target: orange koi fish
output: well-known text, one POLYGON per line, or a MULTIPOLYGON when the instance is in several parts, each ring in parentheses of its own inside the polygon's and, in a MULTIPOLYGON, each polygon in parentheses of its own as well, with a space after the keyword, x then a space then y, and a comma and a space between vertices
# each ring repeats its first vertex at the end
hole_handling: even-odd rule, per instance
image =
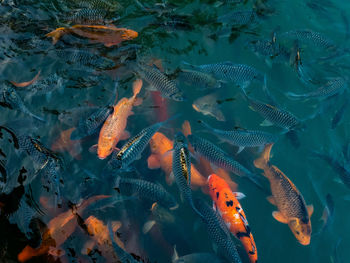
POLYGON ((61 27, 45 35, 48 37, 52 37, 54 45, 64 34, 73 34, 78 36, 87 38, 94 42, 99 43, 103 43, 107 47, 111 47, 111 46, 120 44, 122 41, 131 40, 138 37, 138 33, 130 29, 122 28, 118 28, 114 26, 92 25, 76 25, 69 27, 61 27))
POLYGON ((82 158, 80 154, 82 150, 81 143, 80 145, 80 140, 74 140, 74 141, 70 139, 72 132, 76 129, 74 128, 70 128, 70 129, 62 131, 61 133, 52 144, 51 149, 52 151, 67 152, 75 159, 77 160, 81 160, 82 158))
MULTIPOLYGON (((118 262, 118 257, 114 251, 111 238, 110 238, 108 228, 103 222, 94 216, 91 216, 86 219, 84 223, 86 224, 88 233, 92 236, 92 239, 87 242, 82 250, 82 254, 89 254, 93 249, 97 245, 101 254, 106 260, 105 262, 118 262)), ((112 222, 112 228, 114 234, 121 226, 121 222, 112 222)), ((124 244, 122 242, 119 238, 115 236, 114 239, 121 248, 125 250, 124 244)))
POLYGON ((40 69, 37 74, 32 80, 24 82, 19 83, 12 81, 10 81, 10 83, 17 87, 26 87, 34 83, 39 78, 41 71, 40 69))
POLYGON ((240 240, 248 254, 251 263, 257 263, 258 258, 257 253, 256 245, 247 220, 244 212, 238 200, 238 199, 243 197, 241 193, 235 193, 231 191, 230 187, 225 180, 215 174, 212 174, 208 177, 209 193, 213 201, 213 205, 215 210, 217 210, 226 224, 230 231, 232 233, 240 240))
POLYGON ((69 210, 60 214, 54 218, 48 223, 47 227, 47 231, 44 232, 42 236, 42 242, 40 247, 35 249, 27 245, 18 255, 18 261, 25 262, 29 260, 33 257, 42 256, 40 255, 49 254, 58 257, 64 255, 64 251, 60 247, 65 241, 75 230, 78 224, 78 222, 76 218, 76 214, 81 215, 84 210, 91 204, 99 200, 110 197, 110 196, 101 195, 97 196, 94 196, 82 202, 81 206, 78 206, 76 212, 69 210))
MULTIPOLYGON (((163 134, 159 132, 156 132, 150 141, 150 146, 152 154, 148 157, 148 169, 156 169, 161 168, 165 172, 166 176, 166 180, 169 185, 173 184, 173 180, 170 176, 172 169, 172 153, 170 152, 173 148, 173 142, 169 139, 163 134)), ((201 187, 206 186, 206 178, 202 176, 192 163, 191 168, 191 186, 192 188, 196 186, 201 187)))
POLYGON ((133 96, 130 98, 123 98, 114 106, 114 110, 112 114, 107 118, 102 127, 100 131, 99 138, 97 146, 97 154, 100 159, 104 159, 112 153, 116 148, 117 143, 121 140, 127 139, 130 135, 125 129, 127 125, 127 120, 129 116, 133 114, 132 110, 133 106, 141 105, 143 99, 135 98, 141 90, 142 86, 142 80, 138 79, 133 84, 133 96))
POLYGON ((268 198, 272 204, 277 206, 278 210, 272 213, 273 217, 278 221, 287 224, 301 245, 306 245, 310 244, 311 234, 312 231, 310 218, 313 212, 313 206, 311 205, 307 206, 302 195, 296 187, 284 173, 275 166, 270 164, 270 154, 273 144, 268 144, 262 153, 261 157, 254 161, 254 164, 257 168, 265 170, 263 174, 270 182, 272 196, 268 198))

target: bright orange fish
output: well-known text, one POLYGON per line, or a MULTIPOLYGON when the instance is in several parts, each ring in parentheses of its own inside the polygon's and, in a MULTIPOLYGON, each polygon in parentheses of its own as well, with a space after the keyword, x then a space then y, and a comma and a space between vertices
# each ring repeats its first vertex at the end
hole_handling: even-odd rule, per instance
MULTIPOLYGON (((161 168, 165 172, 166 176, 166 180, 169 185, 173 183, 173 180, 170 176, 172 169, 172 155, 171 151, 173 148, 173 142, 169 139, 163 134, 159 132, 156 132, 150 141, 150 146, 152 154, 148 157, 148 169, 156 169, 161 168)), ((206 178, 202 176, 192 163, 191 168, 191 187, 197 186, 202 187, 206 185, 206 178)))
MULTIPOLYGON (((83 249, 82 254, 89 254, 93 249, 97 245, 102 256, 105 258, 106 262, 118 262, 118 257, 114 251, 111 239, 110 238, 108 228, 102 221, 95 217, 91 215, 83 222, 86 224, 88 232, 92 237, 85 245, 83 249)), ((121 226, 121 222, 117 221, 118 222, 112 222, 112 228, 114 234, 121 226)), ((118 237, 114 237, 117 243, 121 248, 125 250, 124 245, 118 237)))
POLYGON ((94 196, 84 201, 83 201, 81 205, 77 207, 76 213, 71 210, 69 210, 60 214, 56 217, 51 220, 47 225, 47 230, 42 236, 42 242, 40 247, 35 249, 27 245, 18 255, 18 261, 25 262, 29 260, 33 257, 48 254, 59 257, 65 254, 65 253, 60 247, 65 241, 75 230, 78 224, 77 220, 76 215, 77 214, 81 215, 84 210, 92 203, 102 199, 110 197, 111 196, 100 195, 98 196, 94 196))
POLYGON ((240 198, 242 194, 232 192, 229 186, 225 180, 215 174, 211 174, 208 178, 209 190, 210 195, 213 201, 213 206, 219 213, 229 229, 231 233, 232 233, 240 240, 248 254, 251 263, 257 263, 258 258, 257 253, 256 245, 247 220, 244 212, 237 198, 240 198))
POLYGON ((64 34, 74 34, 78 36, 87 38, 94 42, 103 43, 107 47, 111 47, 111 46, 120 44, 122 41, 131 40, 138 37, 138 33, 132 30, 124 28, 118 28, 114 26, 92 25, 76 25, 66 28, 64 27, 59 28, 45 35, 48 37, 52 37, 54 45, 64 34))
POLYGON ((143 99, 135 98, 141 90, 142 86, 142 80, 138 79, 133 84, 133 95, 130 99, 122 98, 114 107, 114 111, 107 119, 104 123, 100 131, 98 143, 97 148, 97 154, 100 159, 104 159, 108 156, 114 151, 119 140, 127 139, 130 135, 125 129, 127 125, 127 120, 129 116, 133 114, 132 110, 133 106, 141 105, 143 99))

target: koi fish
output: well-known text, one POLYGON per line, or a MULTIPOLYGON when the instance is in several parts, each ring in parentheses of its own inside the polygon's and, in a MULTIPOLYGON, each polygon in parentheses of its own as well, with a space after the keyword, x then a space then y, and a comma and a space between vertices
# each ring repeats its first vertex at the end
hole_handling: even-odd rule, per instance
POLYGON ((98 143, 97 148, 97 154, 100 159, 104 159, 108 156, 114 151, 117 144, 119 140, 126 139, 130 136, 127 131, 125 131, 126 126, 128 117, 133 114, 132 110, 133 106, 141 105, 143 99, 135 98, 141 90, 142 86, 142 80, 136 80, 133 84, 133 95, 130 99, 122 98, 114 107, 114 111, 107 119, 104 123, 100 131, 98 143))
MULTIPOLYGON (((114 251, 112 243, 108 231, 108 227, 99 219, 92 215, 91 214, 84 222, 87 227, 88 232, 92 238, 88 241, 87 241, 82 250, 82 254, 89 254, 93 249, 97 245, 101 254, 101 256, 105 258, 107 262, 118 262, 118 257, 114 251)), ((121 226, 121 222, 111 222, 113 233, 115 233, 121 226)), ((124 245, 119 238, 114 237, 119 246, 124 249, 124 245)))
MULTIPOLYGON (((166 176, 166 180, 169 185, 173 182, 172 178, 170 177, 172 170, 172 159, 173 161, 172 154, 169 153, 173 148, 173 142, 169 139, 162 133, 156 132, 153 136, 150 141, 150 146, 152 154, 149 156, 147 161, 149 169, 156 169, 161 168, 165 172, 166 176)), ((191 164, 191 187, 192 189, 197 186, 202 187, 206 186, 206 178, 197 170, 193 164, 191 164)))
POLYGON ((185 136, 180 132, 175 135, 173 153, 172 171, 175 178, 176 183, 180 191, 183 198, 189 203, 192 208, 197 214, 201 216, 201 214, 194 205, 192 197, 191 182, 191 163, 187 140, 185 136))
POLYGON ((307 206, 302 195, 296 187, 284 173, 275 166, 270 164, 269 160, 270 158, 270 154, 273 144, 268 144, 259 158, 254 161, 254 165, 258 168, 264 170, 264 174, 270 182, 271 187, 272 197, 269 197, 269 201, 273 204, 277 206, 278 210, 273 212, 272 215, 277 221, 287 224, 300 244, 305 245, 309 245, 312 231, 310 218, 313 212, 313 206, 311 205, 307 206))
POLYGON ((31 259, 31 258, 46 254, 49 254, 57 256, 63 255, 64 251, 60 247, 65 241, 75 230, 78 224, 76 218, 76 214, 81 215, 88 206, 97 201, 111 196, 107 196, 101 195, 99 196, 93 196, 88 199, 83 201, 81 205, 77 207, 76 211, 69 210, 60 214, 51 220, 47 225, 47 229, 43 235, 43 239, 42 243, 39 248, 35 249, 28 245, 19 253, 17 259, 21 262, 25 262, 31 259))
POLYGON ((69 27, 61 27, 45 35, 48 37, 52 37, 53 41, 53 44, 56 44, 59 39, 65 34, 73 34, 78 36, 87 38, 97 43, 103 43, 106 47, 110 47, 114 45, 119 45, 122 41, 131 40, 138 37, 138 33, 130 29, 122 28, 118 28, 113 26, 93 25, 76 25, 69 27))
POLYGON ((215 174, 211 174, 208 178, 209 189, 209 193, 213 201, 213 206, 216 211, 218 211, 231 233, 235 235, 242 243, 250 259, 250 263, 256 263, 258 259, 257 250, 256 245, 247 220, 244 212, 238 200, 245 196, 240 193, 236 193, 232 192, 229 186, 226 181, 215 174))
POLYGON ((132 196, 138 196, 142 200, 146 199, 150 200, 155 203, 158 203, 164 207, 169 208, 167 209, 174 210, 179 206, 173 196, 169 193, 160 185, 150 182, 143 180, 138 179, 126 178, 119 176, 116 178, 115 183, 114 189, 119 193, 123 195, 132 196))
POLYGON ((239 128, 234 130, 222 130, 214 128, 202 121, 199 122, 202 124, 213 134, 230 144, 239 147, 237 154, 241 152, 245 147, 258 147, 263 146, 267 144, 277 142, 278 136, 267 132, 256 130, 248 130, 239 128))
POLYGON ((177 117, 177 115, 165 121, 157 123, 150 126, 142 130, 136 135, 127 141, 118 152, 115 152, 112 157, 108 163, 113 169, 127 169, 130 164, 134 161, 141 158, 142 153, 148 144, 153 135, 167 122, 177 117))
POLYGON ((195 205, 200 213, 201 218, 207 227, 208 233, 211 238, 217 245, 220 250, 228 261, 234 263, 242 263, 239 255, 235 245, 231 238, 230 233, 227 228, 227 227, 217 211, 215 211, 205 202, 201 199, 194 199, 195 205))

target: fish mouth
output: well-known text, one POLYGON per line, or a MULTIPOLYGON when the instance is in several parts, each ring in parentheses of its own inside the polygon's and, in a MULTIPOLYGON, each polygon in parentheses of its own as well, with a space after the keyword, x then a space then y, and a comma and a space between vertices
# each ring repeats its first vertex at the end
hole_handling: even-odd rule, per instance
POLYGON ((308 239, 299 240, 299 243, 302 245, 306 246, 310 244, 310 238, 306 238, 308 239))

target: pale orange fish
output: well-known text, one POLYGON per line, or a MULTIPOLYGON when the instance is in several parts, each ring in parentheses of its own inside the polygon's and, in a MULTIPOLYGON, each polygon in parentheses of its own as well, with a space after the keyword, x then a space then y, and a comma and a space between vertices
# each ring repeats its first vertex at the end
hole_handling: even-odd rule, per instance
POLYGON ((58 137, 56 139, 51 146, 51 150, 58 152, 68 152, 73 158, 77 160, 81 160, 82 158, 80 154, 82 152, 81 141, 79 140, 70 140, 71 134, 75 129, 76 128, 70 128, 70 129, 62 131, 58 137))
POLYGON ((47 231, 44 232, 42 236, 42 242, 39 248, 34 249, 28 245, 18 254, 18 261, 25 262, 29 260, 34 257, 46 254, 52 255, 56 257, 60 257, 66 253, 60 247, 66 240, 75 230, 78 224, 78 222, 76 218, 76 214, 81 215, 86 208, 91 204, 99 200, 111 197, 104 195, 100 195, 98 196, 93 196, 86 200, 85 199, 79 207, 78 205, 76 212, 69 210, 60 214, 51 220, 47 225, 47 231))
POLYGON ((120 44, 122 41, 131 40, 138 37, 138 33, 130 29, 122 28, 118 28, 112 25, 108 26, 98 25, 76 25, 69 27, 61 27, 45 35, 48 37, 52 37, 54 45, 64 34, 72 34, 90 39, 92 42, 103 43, 107 47, 111 47, 111 46, 120 44))
POLYGON ((18 82, 10 81, 10 84, 11 82, 14 86, 19 87, 26 87, 34 83, 39 78, 41 71, 40 69, 39 71, 35 77, 31 80, 26 82, 16 83, 18 82))
POLYGON ((127 120, 129 116, 133 114, 132 110, 133 106, 141 105, 142 99, 136 97, 139 93, 142 87, 142 80, 138 79, 133 84, 133 95, 130 99, 122 98, 114 107, 114 111, 107 119, 104 123, 100 131, 99 138, 97 146, 97 154, 100 159, 104 159, 108 156, 114 151, 119 140, 127 139, 130 135, 125 129, 127 125, 127 120))
MULTIPOLYGON (((172 184, 174 179, 170 177, 172 170, 172 153, 170 152, 173 148, 173 142, 169 139, 163 134, 159 132, 155 133, 150 142, 151 152, 153 153, 149 156, 148 160, 148 169, 156 169, 161 168, 165 172, 166 176, 166 180, 169 185, 172 184)), ((197 170, 193 164, 191 166, 191 188, 202 187, 206 185, 206 178, 202 176, 198 170, 197 170)))
MULTIPOLYGON (((82 249, 82 254, 88 254, 92 251, 95 246, 98 246, 99 251, 101 252, 101 256, 105 258, 105 262, 109 262, 113 263, 118 261, 118 257, 114 251, 112 244, 112 240, 110 238, 108 228, 102 221, 95 217, 91 215, 86 219, 84 223, 86 224, 88 232, 92 237, 84 246, 83 251, 82 249)), ((112 223, 113 234, 121 227, 121 222, 117 221, 112 223)), ((122 242, 118 237, 114 236, 114 239, 121 248, 125 250, 124 244, 122 242)))

